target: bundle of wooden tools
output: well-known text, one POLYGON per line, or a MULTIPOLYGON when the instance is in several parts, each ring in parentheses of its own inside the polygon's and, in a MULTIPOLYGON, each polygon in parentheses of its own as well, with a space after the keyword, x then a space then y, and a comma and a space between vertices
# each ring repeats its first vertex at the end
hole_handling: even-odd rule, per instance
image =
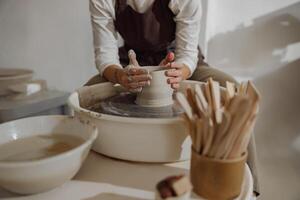
POLYGON ((203 156, 220 159, 230 159, 240 157, 246 152, 254 126, 256 118, 260 96, 257 90, 251 81, 243 83, 236 87, 234 83, 226 82, 226 88, 221 88, 218 82, 209 79, 207 83, 203 84, 196 84, 193 89, 190 85, 186 90, 186 95, 179 92, 175 96, 185 111, 186 117, 189 124, 193 148, 198 153, 203 156))

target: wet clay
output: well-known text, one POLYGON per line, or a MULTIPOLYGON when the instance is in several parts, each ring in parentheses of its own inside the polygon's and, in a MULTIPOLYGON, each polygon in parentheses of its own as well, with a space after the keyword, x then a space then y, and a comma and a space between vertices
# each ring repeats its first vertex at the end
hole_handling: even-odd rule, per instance
POLYGON ((52 134, 50 135, 40 135, 24 138, 19 139, 0 145, 0 162, 8 162, 27 161, 31 161, 38 160, 54 156, 70 150, 82 144, 84 140, 78 137, 73 136, 64 134, 52 134))
POLYGON ((87 109, 98 113, 102 113, 111 115, 127 117, 152 118, 172 118, 183 114, 183 110, 179 104, 174 100, 174 104, 161 107, 148 107, 140 106, 135 103, 136 99, 136 94, 128 93, 129 92, 124 92, 107 98, 94 105, 87 108, 87 109))
POLYGON ((152 77, 152 79, 150 85, 148 86, 143 87, 142 91, 139 93, 137 95, 136 103, 141 106, 146 107, 159 107, 168 106, 173 104, 173 100, 172 96, 173 94, 173 90, 169 84, 167 82, 167 78, 165 74, 166 70, 156 66, 151 66, 147 67, 142 67, 148 69, 152 77))

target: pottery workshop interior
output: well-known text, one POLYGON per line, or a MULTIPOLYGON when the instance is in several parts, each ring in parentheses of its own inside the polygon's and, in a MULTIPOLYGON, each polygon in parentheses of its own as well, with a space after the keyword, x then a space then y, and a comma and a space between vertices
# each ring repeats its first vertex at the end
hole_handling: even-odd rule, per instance
POLYGON ((15 200, 221 200, 300 200, 300 0, 251 0, 245 1, 231 0, 70 0, 0 0, 0 199, 15 200))

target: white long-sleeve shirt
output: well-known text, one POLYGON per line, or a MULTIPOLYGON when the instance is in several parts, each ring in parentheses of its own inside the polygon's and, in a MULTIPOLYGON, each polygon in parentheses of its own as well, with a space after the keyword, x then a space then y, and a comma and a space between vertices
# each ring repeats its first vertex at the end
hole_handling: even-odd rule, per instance
MULTIPOLYGON (((192 73, 195 69, 198 61, 198 45, 200 30, 201 8, 201 0, 170 0, 169 7, 174 14, 175 15, 174 20, 176 24, 176 28, 175 39, 176 43, 175 52, 175 61, 187 65, 192 73)), ((115 6, 116 0, 90 0, 90 5, 91 19, 93 31, 95 56, 96 66, 102 76, 105 69, 110 65, 116 65, 122 67, 120 64, 118 52, 119 45, 118 44, 118 35, 114 25, 115 15, 115 6)), ((143 13, 153 4, 155 0, 127 0, 127 4, 139 13, 143 13)))

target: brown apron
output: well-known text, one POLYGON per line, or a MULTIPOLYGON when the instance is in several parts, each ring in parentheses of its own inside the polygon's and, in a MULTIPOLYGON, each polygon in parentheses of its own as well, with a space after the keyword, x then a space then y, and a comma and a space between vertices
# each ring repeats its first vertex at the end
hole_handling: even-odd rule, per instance
MULTIPOLYGON (((173 12, 168 7, 170 0, 155 0, 151 7, 145 13, 139 13, 127 4, 127 0, 117 0, 115 6, 116 20, 114 21, 115 27, 124 40, 124 46, 119 49, 119 55, 122 66, 126 66, 129 62, 127 54, 128 50, 132 49, 136 52, 138 61, 141 66, 158 65, 165 57, 169 51, 175 51, 175 39, 176 25, 173 12)), ((202 61, 203 59, 202 53, 200 57, 202 61)))

